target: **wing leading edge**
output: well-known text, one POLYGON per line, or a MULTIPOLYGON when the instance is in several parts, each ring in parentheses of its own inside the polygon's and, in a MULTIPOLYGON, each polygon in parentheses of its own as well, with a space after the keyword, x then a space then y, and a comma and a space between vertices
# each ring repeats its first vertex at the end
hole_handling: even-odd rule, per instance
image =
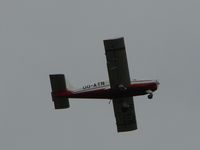
MULTIPOLYGON (((126 53, 125 49, 124 38, 117 38, 119 39, 104 40, 104 44, 107 62, 107 66, 109 78, 111 89, 116 90, 114 89, 119 89, 120 86, 123 86, 125 88, 131 83, 130 78, 126 53)), ((116 121, 118 132, 123 132, 127 131, 136 130, 137 129, 137 125, 135 113, 133 98, 131 97, 126 97, 122 98, 119 98, 113 99, 113 104, 114 112, 116 119, 116 121)))

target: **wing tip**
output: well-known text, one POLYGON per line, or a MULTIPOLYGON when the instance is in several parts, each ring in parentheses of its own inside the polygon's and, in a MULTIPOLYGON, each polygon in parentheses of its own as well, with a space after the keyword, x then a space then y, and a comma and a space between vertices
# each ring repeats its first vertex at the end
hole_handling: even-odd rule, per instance
POLYGON ((137 124, 136 124, 132 123, 134 124, 122 125, 117 125, 117 131, 120 132, 126 132, 130 131, 137 130, 137 124))
POLYGON ((104 46, 106 51, 110 51, 114 50, 125 49, 124 37, 123 39, 123 37, 119 37, 121 38, 111 39, 104 40, 104 46))

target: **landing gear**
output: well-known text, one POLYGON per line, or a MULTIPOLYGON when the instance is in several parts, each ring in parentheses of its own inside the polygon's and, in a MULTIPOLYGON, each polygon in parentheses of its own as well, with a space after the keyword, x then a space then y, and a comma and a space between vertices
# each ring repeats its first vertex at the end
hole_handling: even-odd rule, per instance
POLYGON ((121 83, 119 86, 118 84, 118 88, 122 91, 124 91, 128 88, 123 85, 121 83))
POLYGON ((153 94, 152 93, 147 96, 149 98, 147 99, 152 99, 153 98, 153 94))
POLYGON ((151 90, 147 90, 146 93, 148 94, 147 98, 148 96, 148 99, 152 99, 153 97, 153 92, 151 90))

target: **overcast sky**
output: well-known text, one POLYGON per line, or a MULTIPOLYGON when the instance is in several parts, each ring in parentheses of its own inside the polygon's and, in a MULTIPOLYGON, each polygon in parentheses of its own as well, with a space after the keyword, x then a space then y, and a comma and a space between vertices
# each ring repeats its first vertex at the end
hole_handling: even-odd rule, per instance
POLYGON ((151 150, 160 149, 165 150, 174 149, 179 150, 196 149, 200 148, 200 118, 200 102, 199 98, 200 72, 199 68, 200 48, 200 0, 194 0, 100 0, 9 0, 0 0, 0 7, 0 124, 0 149, 5 150, 51 150, 68 149, 72 150, 83 149, 93 149, 97 150, 108 149, 112 150, 133 149, 146 149, 151 150), (64 73, 67 79, 76 87, 89 83, 108 79, 104 49, 103 40, 118 37, 124 37, 125 41, 131 79, 158 79, 161 84, 159 90, 155 93, 154 100, 149 100, 144 96, 135 98, 135 103, 138 126, 138 130, 125 133, 117 133, 112 105, 106 100, 70 100, 71 108, 66 110, 55 111, 51 100, 49 74, 56 73, 64 73))

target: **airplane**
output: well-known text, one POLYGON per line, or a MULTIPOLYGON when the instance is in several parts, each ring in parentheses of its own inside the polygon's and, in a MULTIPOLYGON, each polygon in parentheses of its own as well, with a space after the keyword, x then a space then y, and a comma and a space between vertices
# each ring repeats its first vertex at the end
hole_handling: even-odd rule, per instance
POLYGON ((114 39, 104 40, 104 45, 106 54, 108 74, 109 76, 109 82, 103 81, 91 84, 86 85, 76 90, 69 89, 66 85, 65 76, 64 74, 50 74, 50 81, 52 90, 51 94, 55 109, 64 109, 70 107, 69 102, 69 98, 102 99, 107 99, 112 100, 113 104, 114 112, 116 120, 117 130, 119 132, 126 132, 138 129, 137 128, 137 124, 134 105, 133 97, 138 96, 147 95, 148 100, 153 98, 153 94, 158 88, 159 84, 160 84, 158 80, 135 80, 131 81, 130 78, 125 46, 123 37, 120 38, 114 39))

